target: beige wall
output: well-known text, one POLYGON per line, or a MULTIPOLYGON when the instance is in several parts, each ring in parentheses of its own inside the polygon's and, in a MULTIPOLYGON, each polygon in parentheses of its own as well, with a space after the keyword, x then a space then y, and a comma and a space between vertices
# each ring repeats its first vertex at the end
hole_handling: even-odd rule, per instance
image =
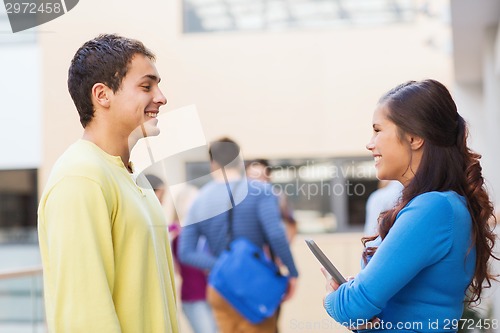
POLYGON ((41 27, 41 41, 43 56, 43 159, 40 178, 43 186, 48 172, 55 160, 69 144, 81 135, 77 114, 66 88, 67 68, 74 53, 81 44, 99 33, 114 32, 140 39, 158 54, 157 66, 163 78, 161 85, 169 101, 164 110, 170 110, 196 103, 208 141, 222 135, 229 135, 241 142, 245 157, 305 157, 367 154, 364 147, 371 133, 371 113, 379 96, 394 85, 409 79, 436 78, 448 84, 451 82, 451 58, 442 51, 425 46, 432 32, 420 25, 394 25, 383 28, 332 29, 265 33, 233 33, 182 35, 180 31, 180 1, 152 1, 139 5, 138 1, 123 0, 95 1, 82 1, 69 13, 41 27))
MULTIPOLYGON (((40 83, 40 47, 34 43, 17 41, 16 37, 21 39, 20 35, 9 34, 6 30, 0 30, 0 78, 0 150, 1 154, 0 161, 0 170, 31 169, 37 169, 41 162, 41 127, 40 123, 42 113, 40 83)), ((3 29, 3 18, 0 17, 0 29, 3 29)), ((4 22, 8 24, 7 18, 4 22)))

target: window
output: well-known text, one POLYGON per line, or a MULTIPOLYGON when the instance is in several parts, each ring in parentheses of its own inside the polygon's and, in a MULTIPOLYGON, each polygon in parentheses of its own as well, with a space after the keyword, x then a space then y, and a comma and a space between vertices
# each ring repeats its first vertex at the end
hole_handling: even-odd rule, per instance
POLYGON ((317 28, 347 26, 366 26, 414 21, 419 7, 416 0, 294 0, 183 0, 183 33, 192 33, 226 31, 257 31, 280 30, 303 28, 317 28))
MULTIPOLYGON (((372 159, 367 157, 354 158, 292 159, 269 160, 272 172, 271 176, 275 194, 281 193, 286 196, 293 209, 295 219, 297 220, 299 232, 304 233, 312 233, 358 231, 362 231, 365 221, 365 206, 369 195, 377 189, 378 181, 375 176, 375 170, 372 159)), ((210 168, 208 162, 186 162, 186 169, 187 179, 197 179, 209 173, 210 168)), ((192 182, 191 185, 201 186, 205 184, 192 182)), ((205 182, 209 179, 204 177, 205 182)))
POLYGON ((364 157, 353 158, 303 159, 272 161, 273 169, 273 182, 289 199, 294 209, 294 214, 298 223, 299 231, 305 233, 330 232, 361 231, 365 221, 365 207, 368 197, 377 187, 378 181, 375 176, 375 170, 372 160, 364 157))
POLYGON ((0 170, 0 243, 11 242, 27 242, 36 241, 37 207, 37 174, 36 170, 0 170))

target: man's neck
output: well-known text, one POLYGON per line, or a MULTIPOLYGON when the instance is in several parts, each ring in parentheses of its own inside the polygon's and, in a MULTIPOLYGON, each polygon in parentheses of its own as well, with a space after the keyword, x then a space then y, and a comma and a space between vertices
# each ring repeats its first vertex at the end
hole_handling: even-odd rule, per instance
POLYGON ((119 138, 104 131, 100 131, 90 128, 86 128, 82 137, 82 139, 87 140, 93 143, 107 153, 113 156, 118 156, 121 158, 124 165, 128 169, 130 157, 130 151, 133 148, 129 146, 128 138, 119 138))

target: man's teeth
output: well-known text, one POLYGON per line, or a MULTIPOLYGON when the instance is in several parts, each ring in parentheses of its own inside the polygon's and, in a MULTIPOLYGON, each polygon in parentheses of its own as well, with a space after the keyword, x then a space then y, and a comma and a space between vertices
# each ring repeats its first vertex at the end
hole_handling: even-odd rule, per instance
POLYGON ((157 117, 157 113, 155 112, 146 112, 145 114, 149 117, 155 118, 157 117))
POLYGON ((381 158, 381 156, 378 156, 374 157, 375 162, 378 162, 381 158))

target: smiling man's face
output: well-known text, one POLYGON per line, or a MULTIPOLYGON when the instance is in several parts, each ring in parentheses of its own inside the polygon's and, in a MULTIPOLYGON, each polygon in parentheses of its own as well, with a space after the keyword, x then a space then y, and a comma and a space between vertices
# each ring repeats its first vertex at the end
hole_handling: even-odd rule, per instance
POLYGON ((113 122, 124 136, 129 136, 132 132, 140 130, 144 136, 151 136, 158 135, 159 131, 156 118, 159 112, 159 108, 167 102, 158 85, 160 81, 160 77, 152 60, 142 54, 137 54, 131 60, 128 71, 122 82, 120 88, 110 97, 110 108, 109 112, 112 112, 112 118, 113 122))

